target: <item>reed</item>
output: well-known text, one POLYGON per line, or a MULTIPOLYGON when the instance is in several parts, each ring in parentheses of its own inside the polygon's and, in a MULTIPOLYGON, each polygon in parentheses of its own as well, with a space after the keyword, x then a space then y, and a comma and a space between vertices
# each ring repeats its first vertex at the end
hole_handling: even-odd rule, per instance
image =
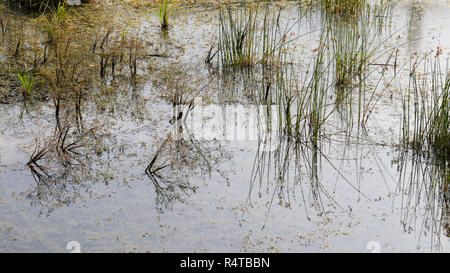
POLYGON ((449 119, 448 117, 450 108, 449 103, 450 75, 447 60, 445 69, 441 67, 441 60, 442 50, 438 47, 436 52, 433 57, 429 54, 420 59, 416 59, 411 65, 411 69, 408 94, 402 97, 403 113, 402 118, 401 137, 403 145, 412 149, 417 152, 431 153, 440 161, 447 165, 450 157, 450 142, 449 119))
POLYGON ((340 114, 345 120, 343 131, 349 138, 356 123, 359 135, 359 129, 367 124, 369 117, 379 100, 379 87, 381 80, 393 80, 396 74, 390 79, 385 73, 387 68, 393 66, 395 71, 396 66, 392 63, 397 47, 383 47, 384 43, 393 36, 379 40, 379 25, 372 20, 374 14, 386 14, 383 9, 373 10, 368 8, 360 10, 359 21, 351 21, 323 16, 320 40, 311 58, 302 60, 302 69, 288 63, 297 63, 289 54, 281 54, 279 61, 285 65, 267 68, 259 81, 259 95, 261 102, 269 105, 274 102, 279 108, 278 112, 279 130, 290 139, 299 142, 320 143, 319 139, 327 135, 324 131, 330 131, 332 126, 325 126, 331 117, 336 113, 340 114), (379 74, 378 80, 367 80, 372 74, 379 74), (331 94, 335 95, 334 101, 330 101, 331 94))
POLYGON ((166 30, 170 27, 169 22, 169 18, 170 14, 169 12, 172 4, 171 2, 173 1, 169 0, 158 0, 159 16, 162 30, 166 30))
POLYGON ((321 0, 321 4, 324 10, 329 14, 333 16, 340 17, 349 17, 357 15, 364 7, 366 4, 366 0, 321 0))
POLYGON ((283 31, 280 27, 281 8, 278 12, 273 12, 273 8, 267 3, 263 8, 258 4, 253 4, 246 5, 242 8, 233 8, 232 4, 227 4, 219 10, 219 41, 218 46, 221 63, 226 66, 252 66, 257 64, 270 65, 279 65, 282 58, 282 55, 286 53, 286 48, 290 40, 287 34, 287 30, 283 31))

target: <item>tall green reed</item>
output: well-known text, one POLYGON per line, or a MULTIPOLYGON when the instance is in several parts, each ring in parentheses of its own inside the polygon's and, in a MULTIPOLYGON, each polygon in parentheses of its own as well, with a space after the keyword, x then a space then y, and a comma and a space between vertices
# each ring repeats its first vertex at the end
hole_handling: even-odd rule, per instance
POLYGON ((449 103, 450 77, 447 59, 445 68, 442 67, 440 56, 443 50, 438 47, 435 56, 427 55, 420 59, 418 58, 411 63, 411 70, 409 82, 408 93, 402 97, 402 103, 403 113, 402 117, 401 138, 404 146, 420 152, 430 152, 447 165, 450 154, 450 130, 448 117, 450 108, 449 103))
POLYGON ((273 8, 267 3, 263 8, 258 4, 245 5, 243 8, 234 8, 231 4, 227 4, 219 10, 219 45, 218 45, 221 63, 226 66, 251 66, 256 64, 271 65, 279 64, 281 58, 289 41, 288 33, 281 31, 280 24, 281 9, 277 12, 272 12, 273 8))

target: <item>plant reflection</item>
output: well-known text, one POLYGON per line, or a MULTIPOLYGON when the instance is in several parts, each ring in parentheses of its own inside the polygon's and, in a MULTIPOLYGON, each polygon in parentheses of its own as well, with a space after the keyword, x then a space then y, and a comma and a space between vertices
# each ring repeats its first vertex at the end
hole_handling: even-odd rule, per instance
POLYGON ((448 162, 437 161, 432 155, 428 155, 418 154, 413 151, 405 151, 400 153, 399 157, 396 161, 399 173, 399 178, 397 192, 400 194, 402 207, 401 222, 406 232, 418 231, 420 235, 424 234, 431 233, 431 247, 435 249, 440 249, 441 243, 441 236, 444 231, 449 236, 449 191, 448 186, 450 177, 448 167, 448 162), (417 223, 416 218, 421 214, 423 218, 422 223, 417 223))
POLYGON ((203 143, 192 138, 184 139, 176 136, 172 137, 172 133, 169 133, 158 147, 145 171, 146 174, 150 179, 155 188, 156 198, 156 210, 161 213, 172 209, 174 203, 179 202, 185 203, 187 198, 193 193, 197 192, 198 186, 192 182, 192 177, 196 175, 212 177, 211 176, 214 171, 226 181, 228 181, 227 177, 223 171, 216 166, 226 158, 230 157, 223 148, 218 148, 212 143, 203 143))
POLYGON ((90 164, 92 163, 87 155, 86 144, 85 139, 93 135, 93 129, 87 130, 80 134, 73 132, 69 125, 64 125, 62 131, 56 130, 51 137, 37 142, 35 149, 26 165, 30 171, 36 183, 35 187, 28 190, 24 195, 31 200, 32 205, 41 207, 40 215, 50 215, 56 207, 67 206, 76 201, 81 195, 83 191, 89 194, 90 188, 90 184, 84 181, 96 179, 90 164))

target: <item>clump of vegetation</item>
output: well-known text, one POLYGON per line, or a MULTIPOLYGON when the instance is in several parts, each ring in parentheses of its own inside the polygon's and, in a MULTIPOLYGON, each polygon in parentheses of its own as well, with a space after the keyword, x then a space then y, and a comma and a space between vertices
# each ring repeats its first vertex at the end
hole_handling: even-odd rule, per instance
POLYGON ((450 78, 447 60, 447 67, 442 72, 440 57, 442 54, 442 49, 438 47, 435 56, 428 55, 420 59, 416 59, 411 68, 409 93, 403 99, 402 134, 402 141, 404 145, 420 152, 428 151, 435 155, 437 159, 447 165, 450 157, 450 134, 449 113, 450 109, 449 104, 450 78), (420 74, 417 70, 423 66, 423 70, 420 74))
POLYGON ((7 32, 8 28, 8 22, 7 18, 5 18, 4 14, 4 10, 5 10, 4 6, 0 3, 0 16, 1 14, 0 21, 0 34, 1 36, 5 36, 7 32))
POLYGON ((56 127, 60 129, 63 117, 63 113, 71 118, 73 113, 81 129, 83 123, 82 112, 83 102, 89 99, 93 93, 107 85, 119 74, 132 83, 136 83, 139 70, 139 62, 147 55, 144 40, 138 32, 128 25, 119 23, 111 19, 113 15, 99 17, 95 12, 84 11, 78 12, 61 2, 56 8, 49 8, 47 12, 34 19, 22 19, 21 24, 14 25, 8 24, 6 28, 8 33, 0 41, 7 54, 5 61, 1 62, 0 76, 11 83, 0 84, 2 95, 2 101, 11 101, 12 93, 22 94, 22 100, 28 100, 32 93, 39 94, 39 98, 49 99, 54 102, 55 109, 56 127), (3 92, 2 86, 6 86, 10 89, 12 84, 20 84, 14 90, 20 89, 22 92, 3 92), (23 25, 27 25, 27 32, 24 31, 23 25), (11 75, 15 75, 13 79, 9 79, 11 75))
POLYGON ((90 0, 71 1, 63 0, 4 0, 5 4, 12 8, 19 9, 25 11, 37 11, 44 12, 50 10, 48 9, 56 8, 61 5, 68 3, 78 2, 81 3, 88 3, 92 1, 90 0))
POLYGON ((326 11, 328 13, 335 16, 349 16, 353 15, 358 14, 365 5, 366 4, 366 0, 321 0, 321 4, 322 6, 326 11))
POLYGON ((161 25, 161 29, 166 30, 169 28, 169 13, 171 6, 171 0, 158 0, 159 14, 161 25))
POLYGON ((447 162, 450 157, 450 133, 449 114, 450 110, 449 103, 449 99, 450 79, 446 79, 445 87, 443 89, 441 96, 442 97, 435 102, 437 109, 432 113, 431 120, 431 126, 428 138, 433 147, 435 152, 442 158, 444 158, 447 162))
MULTIPOLYGON (((266 100, 266 104, 275 103, 278 107, 280 127, 284 134, 291 138, 303 143, 307 142, 320 143, 319 139, 325 135, 325 124, 334 113, 339 114, 346 127, 341 129, 349 136, 356 125, 359 133, 359 128, 364 128, 372 111, 379 100, 377 88, 380 80, 387 77, 385 73, 386 67, 390 66, 390 59, 396 51, 394 47, 386 48, 375 42, 377 37, 377 32, 369 26, 364 26, 323 17, 324 21, 322 27, 320 41, 317 48, 313 50, 313 56, 309 61, 309 65, 296 72, 293 66, 287 65, 271 70, 276 73, 272 79, 265 74, 262 81, 267 83, 265 87, 260 90, 266 100), (372 87, 367 81, 368 75, 377 71, 381 67, 380 79, 372 87), (332 93, 337 93, 335 98, 332 102, 330 98, 332 93), (386 63, 379 61, 382 55, 386 63), (378 65, 369 65, 376 62, 378 65), (267 101, 268 97, 273 101, 267 101)), ((282 63, 293 63, 286 57, 282 63)))
POLYGON ((32 91, 37 77, 32 74, 31 71, 27 70, 22 76, 20 73, 17 74, 19 79, 21 83, 22 91, 22 95, 24 99, 28 98, 32 95, 32 91))
POLYGON ((77 113, 77 119, 81 124, 81 104, 84 98, 87 94, 85 90, 92 86, 96 68, 93 64, 95 56, 90 49, 90 33, 78 25, 75 21, 79 21, 78 15, 68 10, 61 4, 52 14, 46 15, 42 15, 38 20, 37 24, 44 30, 45 38, 42 65, 38 67, 39 73, 48 85, 47 91, 54 103, 57 128, 61 130, 60 111, 63 102, 72 102, 68 105, 74 105, 77 113))
POLYGON ((343 22, 337 22, 336 25, 330 24, 329 29, 331 37, 330 42, 333 51, 336 82, 337 85, 346 85, 351 83, 353 76, 358 74, 361 75, 363 67, 367 60, 368 56, 366 51, 367 49, 367 42, 364 35, 357 26, 343 22))
POLYGON ((113 79, 115 79, 117 70, 123 70, 123 65, 127 64, 129 71, 131 80, 135 83, 138 70, 138 62, 147 55, 143 38, 138 34, 132 34, 124 28, 119 31, 114 31, 114 26, 110 26, 105 31, 103 35, 96 38, 92 51, 99 57, 100 78, 105 79, 107 75, 108 66, 110 66, 110 73, 113 79))
POLYGON ((5 3, 9 6, 13 8, 15 8, 23 10, 40 10, 44 9, 48 7, 56 7, 64 2, 64 0, 4 0, 5 3))
POLYGON ((257 64, 279 64, 283 56, 286 52, 286 47, 290 41, 286 31, 282 31, 279 24, 281 13, 281 8, 277 13, 272 12, 272 8, 269 3, 262 9, 257 5, 246 5, 244 8, 234 9, 231 4, 227 4, 219 11, 219 42, 218 46, 221 61, 223 65, 240 66, 251 66, 257 64))

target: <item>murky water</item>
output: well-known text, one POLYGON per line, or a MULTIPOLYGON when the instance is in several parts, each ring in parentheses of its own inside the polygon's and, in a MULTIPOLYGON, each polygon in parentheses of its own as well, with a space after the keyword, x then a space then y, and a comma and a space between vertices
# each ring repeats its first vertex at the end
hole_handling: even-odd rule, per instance
MULTIPOLYGON (((250 75, 221 75, 219 70, 203 63, 210 46, 218 39, 217 7, 212 5, 177 8, 169 33, 161 33, 155 11, 126 9, 123 15, 137 21, 146 40, 155 41, 153 47, 158 56, 148 58, 141 74, 143 83, 135 87, 125 86, 113 87, 108 101, 101 109, 93 102, 86 103, 82 109, 85 128, 91 128, 72 158, 62 162, 49 152, 34 171, 27 165, 37 144, 44 145, 55 129, 53 104, 45 101, 26 111, 20 103, 1 104, 0 137, 0 251, 5 252, 65 252, 68 241, 79 241, 83 252, 367 252, 367 244, 373 241, 379 243, 382 252, 450 252, 448 210, 425 185, 434 179, 435 172, 427 163, 415 164, 398 149, 401 111, 400 93, 407 85, 407 71, 401 71, 395 80, 383 79, 379 101, 374 107, 364 133, 355 137, 344 134, 340 114, 334 113, 327 123, 327 135, 317 143, 295 144, 284 138, 276 139, 273 149, 263 150, 258 140, 203 140, 195 138, 170 139, 168 145, 162 145, 168 136, 176 131, 170 97, 174 88, 189 90, 186 101, 201 96, 205 102, 222 107, 233 104, 250 105, 255 101, 250 75), (162 146, 156 164, 162 167, 156 176, 144 171, 162 146), (408 184, 410 175, 418 186, 408 184)), ((408 66, 410 53, 428 51, 440 46, 447 55, 450 50, 449 21, 450 1, 401 1, 393 7, 383 34, 378 38, 386 48, 395 45, 399 51, 398 62, 408 66)), ((298 67, 305 67, 319 44, 320 12, 316 11, 299 20, 299 9, 297 3, 290 3, 283 9, 281 25, 292 26, 292 32, 305 34, 291 43, 298 67)), ((371 76, 376 83, 378 74, 371 76)))

